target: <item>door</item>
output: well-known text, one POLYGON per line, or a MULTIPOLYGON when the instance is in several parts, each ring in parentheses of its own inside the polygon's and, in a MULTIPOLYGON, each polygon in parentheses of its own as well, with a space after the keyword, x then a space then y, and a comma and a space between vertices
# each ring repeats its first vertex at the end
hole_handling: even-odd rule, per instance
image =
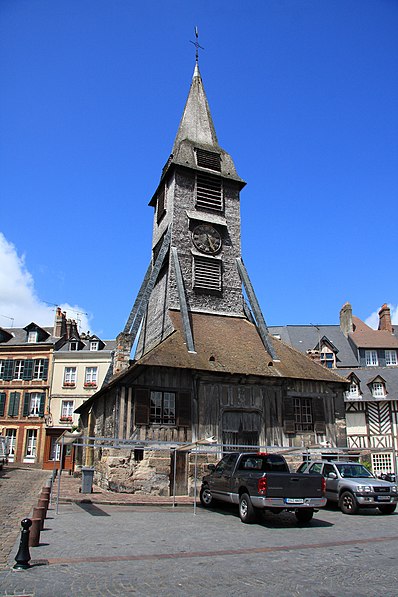
POLYGON ((325 463, 323 470, 323 475, 326 481, 326 498, 333 501, 338 501, 338 485, 339 481, 335 467, 331 464, 325 463), (329 478, 329 473, 334 473, 337 478, 333 479, 329 478))
POLYGON ((227 454, 217 465, 214 471, 209 478, 209 487, 214 497, 216 497, 225 501, 230 501, 230 494, 233 489, 231 486, 231 477, 234 470, 238 455, 236 452, 231 454, 227 454))
POLYGON ((177 452, 171 454, 170 479, 170 495, 173 495, 174 489, 174 467, 175 469, 175 495, 187 495, 188 491, 187 482, 187 452, 175 451, 177 452))
POLYGON ((222 433, 224 448, 231 450, 244 451, 245 447, 258 447, 261 425, 261 418, 258 412, 245 411, 224 411, 222 419, 222 433))

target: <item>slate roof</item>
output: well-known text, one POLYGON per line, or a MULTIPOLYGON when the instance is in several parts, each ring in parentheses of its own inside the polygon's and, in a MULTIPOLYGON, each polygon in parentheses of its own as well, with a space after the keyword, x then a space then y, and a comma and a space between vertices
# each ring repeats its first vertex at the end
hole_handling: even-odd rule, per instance
POLYGON ((280 335, 281 340, 292 346, 301 352, 305 353, 309 350, 313 350, 319 343, 319 340, 325 337, 338 349, 336 360, 337 367, 354 367, 359 365, 357 357, 345 335, 342 332, 339 325, 320 325, 316 326, 308 325, 289 325, 285 326, 267 326, 271 335, 280 335))
POLYGON ((346 378, 352 373, 359 379, 361 396, 360 400, 351 399, 349 402, 365 401, 374 401, 398 400, 398 367, 359 367, 361 368, 341 369, 336 372, 346 378), (374 397, 371 392, 371 387, 367 384, 371 384, 377 377, 381 377, 385 382, 386 391, 387 393, 385 397, 374 397))
POLYGON ((33 343, 28 343, 27 339, 27 335, 26 326, 23 328, 0 328, 12 336, 8 341, 0 342, 0 350, 9 346, 19 346, 24 345, 31 346, 33 350, 35 346, 42 344, 46 344, 50 345, 56 343, 60 338, 52 335, 54 330, 53 326, 49 327, 35 326, 48 334, 48 336, 45 340, 33 343))
MULTIPOLYGON (((173 165, 178 165, 209 173, 209 169, 198 166, 195 155, 195 148, 200 148, 209 151, 219 153, 221 157, 221 173, 210 171, 214 175, 220 175, 235 181, 242 187, 246 184, 238 175, 233 161, 230 155, 220 147, 211 114, 198 65, 196 64, 189 93, 173 146, 172 153, 162 172, 161 180, 173 165)), ((156 198, 156 192, 149 204, 153 205, 156 198)))
POLYGON ((100 353, 104 351, 114 351, 116 348, 116 340, 99 340, 104 346, 103 348, 96 351, 90 351, 90 342, 98 337, 87 339, 79 339, 79 343, 83 346, 79 351, 70 351, 69 346, 69 341, 67 340, 61 347, 57 349, 57 352, 67 353, 74 352, 80 353, 81 352, 98 352, 100 353))

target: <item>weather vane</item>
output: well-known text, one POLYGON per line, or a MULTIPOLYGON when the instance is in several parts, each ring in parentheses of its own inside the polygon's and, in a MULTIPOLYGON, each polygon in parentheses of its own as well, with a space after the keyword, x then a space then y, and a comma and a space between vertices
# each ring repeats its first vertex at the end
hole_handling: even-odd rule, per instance
POLYGON ((199 27, 195 26, 195 34, 196 40, 195 42, 191 40, 189 41, 195 46, 196 50, 196 62, 198 65, 199 53, 199 48, 203 50, 205 49, 198 43, 198 28, 199 27))

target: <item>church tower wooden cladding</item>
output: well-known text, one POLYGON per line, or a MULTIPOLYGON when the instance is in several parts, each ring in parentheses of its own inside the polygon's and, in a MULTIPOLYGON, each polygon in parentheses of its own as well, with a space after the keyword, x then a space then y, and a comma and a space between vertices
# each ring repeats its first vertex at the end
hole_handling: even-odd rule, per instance
MULTIPOLYGON (((347 386, 338 376, 270 335, 241 256, 240 215, 240 192, 245 184, 236 171, 232 158, 219 146, 197 63, 191 87, 170 157, 163 169, 160 182, 150 202, 154 210, 152 250, 150 265, 124 330, 118 337, 113 380, 78 409, 84 427, 101 437, 169 442, 169 447, 214 435, 226 451, 239 446, 312 446, 328 441, 331 446, 346 446, 343 394, 347 386), (129 353, 139 331, 135 359, 129 362, 129 353)), ((178 494, 192 492, 192 470, 187 453, 179 452, 175 461, 166 447, 163 452, 137 449, 126 451, 108 450, 94 451, 97 481, 106 487, 116 490, 169 495, 175 473, 178 494)), ((88 451, 85 464, 91 464, 92 451, 88 451)))

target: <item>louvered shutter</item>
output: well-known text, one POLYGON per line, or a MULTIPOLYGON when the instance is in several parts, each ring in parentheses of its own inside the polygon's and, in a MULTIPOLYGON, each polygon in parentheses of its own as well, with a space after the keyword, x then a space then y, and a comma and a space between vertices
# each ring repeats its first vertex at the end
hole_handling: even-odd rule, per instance
POLYGON ((23 378, 25 380, 29 380, 33 379, 34 361, 33 359, 26 359, 24 363, 23 378))
POLYGON ((0 416, 4 416, 5 408, 5 402, 6 396, 5 392, 1 392, 0 395, 0 416))
POLYGON ((19 415, 20 392, 11 392, 10 395, 9 399, 8 416, 13 416, 15 417, 19 415))
POLYGON ((0 379, 3 379, 4 371, 5 362, 4 360, 0 360, 0 379))
POLYGON ((44 417, 45 399, 45 393, 42 393, 40 397, 39 412, 39 417, 44 417))
POLYGON ((44 358, 43 362, 43 370, 42 379, 47 381, 48 375, 49 360, 44 358))
POLYGON ((181 392, 178 394, 177 411, 177 426, 186 427, 191 427, 191 394, 188 392, 181 392))
POLYGON ((134 407, 135 421, 135 425, 149 425, 149 402, 150 394, 149 389, 137 388, 134 394, 134 407))
POLYGON ((323 398, 314 398, 312 401, 313 412, 314 428, 315 433, 320 434, 326 434, 325 414, 323 398))
POLYGON ((294 400, 292 396, 288 396, 284 398, 283 407, 283 414, 284 430, 286 434, 294 434, 296 431, 295 427, 294 406, 294 400))
POLYGON ((25 417, 29 415, 30 396, 29 393, 25 393, 24 396, 23 415, 25 417))
POLYGON ((14 361, 11 359, 9 359, 4 361, 4 368, 3 379, 8 381, 13 379, 14 365, 14 361))

